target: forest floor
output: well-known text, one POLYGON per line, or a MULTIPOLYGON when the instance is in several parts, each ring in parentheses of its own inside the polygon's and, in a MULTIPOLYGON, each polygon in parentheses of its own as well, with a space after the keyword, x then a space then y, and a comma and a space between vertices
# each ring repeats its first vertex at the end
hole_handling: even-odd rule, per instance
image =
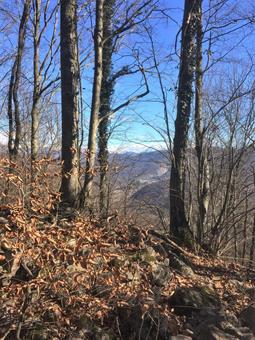
MULTIPOLYGON (((205 254, 196 254, 178 247, 171 241, 150 230, 142 229, 132 224, 114 220, 103 228, 97 220, 89 220, 77 214, 68 213, 57 216, 46 216, 38 214, 28 216, 18 208, 7 206, 1 206, 0 211, 0 333, 1 339, 164 339, 253 339, 252 328, 244 327, 242 316, 247 311, 247 307, 255 300, 255 272, 233 262, 226 262, 218 258, 213 258, 205 254)), ((248 318, 253 317, 255 326, 255 312, 249 311, 248 318)))

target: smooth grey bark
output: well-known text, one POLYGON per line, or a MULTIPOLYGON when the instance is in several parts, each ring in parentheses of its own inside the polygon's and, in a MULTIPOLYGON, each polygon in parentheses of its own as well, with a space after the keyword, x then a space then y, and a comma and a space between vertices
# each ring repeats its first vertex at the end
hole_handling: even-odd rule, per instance
POLYGON ((94 73, 93 89, 91 110, 89 132, 87 152, 86 166, 85 171, 85 177, 83 189, 81 195, 80 203, 82 207, 85 207, 92 211, 92 206, 93 206, 91 197, 93 186, 93 182, 95 171, 96 150, 98 125, 99 121, 100 100, 101 88, 102 84, 103 60, 103 20, 104 0, 96 0, 96 23, 94 35, 95 64, 94 73))
POLYGON ((35 0, 34 7, 34 37, 33 35, 34 43, 33 69, 34 84, 33 93, 33 99, 31 113, 31 118, 32 122, 31 127, 31 165, 32 177, 34 177, 35 173, 34 161, 38 160, 39 144, 39 122, 40 118, 39 113, 39 107, 38 109, 40 94, 40 84, 39 61, 39 49, 40 41, 39 43, 40 27, 41 5, 41 0, 35 0))
POLYGON ((144 22, 153 8, 153 1, 149 1, 143 4, 132 13, 130 17, 126 22, 124 26, 117 28, 113 26, 113 17, 115 10, 115 5, 119 5, 115 0, 109 0, 104 2, 103 11, 103 53, 102 80, 100 99, 99 125, 98 128, 98 154, 100 177, 100 196, 99 203, 101 220, 105 220, 108 214, 109 204, 109 187, 108 170, 109 166, 108 161, 108 142, 110 135, 109 126, 112 115, 116 112, 148 94, 149 91, 145 73, 140 64, 137 70, 131 70, 127 65, 122 67, 122 68, 114 73, 113 74, 112 63, 113 54, 117 44, 117 41, 122 38, 122 33, 126 31, 126 34, 135 26, 144 22), (137 72, 141 72, 145 81, 146 91, 138 95, 131 97, 126 101, 113 109, 111 106, 112 98, 116 81, 121 77, 137 72), (134 20, 140 16, 139 24, 134 20), (142 13, 144 13, 144 18, 140 17, 142 13))
POLYGON ((202 19, 202 0, 198 0, 197 20, 196 37, 196 62, 195 71, 196 75, 195 84, 195 121, 194 125, 197 161, 198 165, 197 170, 197 192, 198 206, 197 229, 197 240, 201 245, 204 235, 204 230, 207 217, 209 201, 209 173, 208 156, 208 152, 207 148, 205 144, 205 138, 204 131, 202 123, 203 118, 202 97, 203 76, 202 63, 202 42, 203 38, 202 19))
POLYGON ((59 78, 57 75, 56 79, 49 80, 49 75, 53 61, 53 57, 58 49, 58 47, 55 48, 57 15, 59 4, 58 0, 51 11, 49 11, 49 0, 43 2, 40 0, 33 0, 33 37, 33 98, 31 112, 31 179, 33 184, 37 174, 36 160, 38 161, 40 141, 40 101, 44 92, 50 88, 59 78), (48 44, 48 49, 43 53, 43 57, 40 59, 40 47, 44 38, 48 44), (47 31, 46 34, 46 29, 52 21, 53 18, 54 20, 52 35, 50 37, 47 31))
POLYGON ((73 206, 77 204, 79 189, 79 160, 78 137, 79 120, 78 105, 79 81, 78 49, 77 30, 77 0, 62 0, 60 9, 61 15, 60 27, 61 33, 61 47, 60 51, 61 63, 61 95, 62 117, 62 170, 61 187, 62 201, 70 204, 73 206))
POLYGON ((191 104, 193 93, 192 89, 194 74, 194 41, 196 30, 197 0, 186 0, 185 3, 184 14, 182 28, 181 51, 179 74, 178 94, 177 111, 175 123, 175 132, 173 144, 173 155, 170 180, 170 233, 180 242, 187 243, 191 243, 191 235, 185 211, 185 160, 188 138, 189 124, 191 109, 191 104))
POLYGON ((98 147, 99 149, 98 156, 100 168, 100 198, 99 202, 100 206, 100 215, 102 219, 107 218, 108 212, 108 192, 109 188, 108 177, 108 158, 109 154, 108 150, 109 128, 109 124, 111 109, 111 101, 114 90, 115 81, 112 77, 112 64, 113 42, 113 36, 112 23, 113 11, 115 3, 115 0, 109 0, 104 3, 103 14, 103 58, 102 81, 100 100, 101 101, 99 118, 98 137, 98 147))
POLYGON ((29 16, 31 4, 31 0, 26 0, 24 3, 22 16, 20 21, 19 30, 18 41, 17 52, 14 63, 12 69, 10 83, 9 87, 8 102, 9 133, 9 139, 8 144, 9 156, 11 161, 15 161, 16 157, 17 157, 20 143, 21 128, 20 115, 19 105, 18 98, 18 91, 20 82, 21 74, 21 66, 24 49, 27 23, 29 16), (13 110, 12 103, 14 106, 14 113, 13 110))

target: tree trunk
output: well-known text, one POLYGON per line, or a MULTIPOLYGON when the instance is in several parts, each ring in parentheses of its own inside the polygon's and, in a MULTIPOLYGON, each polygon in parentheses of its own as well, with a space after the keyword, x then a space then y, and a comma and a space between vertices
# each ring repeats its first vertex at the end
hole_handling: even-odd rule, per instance
POLYGON ((13 161, 15 157, 15 146, 14 148, 15 142, 15 130, 13 112, 12 108, 13 96, 13 90, 15 78, 16 68, 17 63, 16 61, 16 59, 12 68, 11 76, 10 80, 8 96, 8 118, 9 126, 8 145, 9 155, 10 161, 13 161))
POLYGON ((34 7, 34 50, 33 71, 34 81, 33 96, 33 100, 31 112, 31 118, 32 122, 31 127, 31 176, 33 180, 36 174, 36 169, 33 163, 38 159, 39 145, 39 124, 40 118, 38 105, 39 105, 40 89, 40 85, 39 62, 39 41, 40 27, 41 5, 41 0, 35 0, 34 7))
POLYGON ((191 240, 191 235, 185 212, 185 197, 184 193, 185 173, 185 159, 187 146, 192 97, 193 93, 192 89, 194 70, 194 40, 196 29, 197 0, 186 0, 185 5, 182 31, 181 56, 179 74, 177 113, 175 123, 175 133, 173 145, 173 156, 170 180, 170 233, 181 242, 188 243, 190 244, 191 240))
POLYGON ((248 208, 249 201, 248 200, 248 195, 246 191, 245 208, 245 213, 243 225, 243 239, 242 256, 242 263, 244 266, 245 262, 246 253, 247 241, 247 230, 248 208))
POLYGON ((19 147, 20 143, 21 127, 19 106, 18 99, 18 91, 20 82, 21 74, 21 66, 24 49, 27 22, 29 17, 30 10, 31 4, 31 0, 26 0, 24 3, 23 11, 20 23, 18 40, 17 53, 12 69, 10 84, 9 88, 8 103, 9 130, 9 144, 8 142, 9 156, 11 161, 15 161, 18 154, 19 147), (12 108, 12 100, 14 104, 14 115, 12 108), (15 121, 15 127, 13 126, 15 121))
POLYGON ((77 0, 62 0, 61 3, 61 59, 61 94, 62 116, 62 177, 61 188, 62 200, 74 206, 77 202, 79 190, 79 161, 78 138, 78 119, 79 121, 78 106, 79 78, 78 51, 77 28, 77 0))
POLYGON ((112 78, 112 55, 113 49, 112 24, 113 8, 116 0, 109 0, 104 3, 103 16, 104 16, 103 23, 103 60, 102 83, 100 99, 101 103, 100 107, 99 124, 98 128, 99 132, 98 139, 99 155, 98 155, 100 167, 100 214, 102 219, 107 218, 108 212, 108 160, 109 152, 108 154, 109 122, 111 107, 111 100, 114 89, 114 81, 112 78))
POLYGON ((86 165, 85 172, 85 179, 81 197, 81 206, 86 206, 91 212, 92 208, 92 201, 91 197, 93 186, 93 181, 95 170, 96 151, 97 133, 99 117, 100 103, 100 97, 102 82, 102 74, 103 52, 103 10, 104 0, 96 0, 96 25, 94 35, 95 61, 95 65, 93 87, 92 102, 91 109, 90 122, 88 142, 87 155, 86 165))
POLYGON ((254 213, 253 220, 252 234, 250 250, 249 261, 250 259, 249 264, 249 268, 254 267, 254 259, 255 243, 255 215, 254 213))
POLYGON ((204 134, 202 124, 202 118, 203 114, 202 109, 202 86, 203 82, 202 59, 202 41, 203 37, 202 24, 202 0, 199 0, 198 3, 197 21, 196 42, 196 65, 195 69, 196 74, 195 87, 195 134, 196 150, 198 166, 197 181, 197 191, 198 207, 197 230, 197 238, 199 243, 201 244, 203 239, 206 220, 207 216, 209 200, 209 169, 207 157, 207 152, 204 138, 204 134))

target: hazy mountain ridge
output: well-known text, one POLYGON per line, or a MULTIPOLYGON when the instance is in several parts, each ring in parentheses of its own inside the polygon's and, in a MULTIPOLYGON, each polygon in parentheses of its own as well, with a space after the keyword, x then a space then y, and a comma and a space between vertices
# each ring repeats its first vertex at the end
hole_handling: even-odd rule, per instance
MULTIPOLYGON (((149 151, 151 152, 133 153, 124 153, 115 155, 111 155, 113 161, 122 164, 123 168, 120 172, 119 179, 122 182, 127 182, 131 178, 136 178, 135 184, 136 182, 135 190, 132 195, 132 199, 152 205, 156 205, 167 208, 169 203, 169 184, 171 164, 168 158, 167 150, 162 152, 155 151, 149 151)), ((251 147, 243 157, 242 165, 246 170, 255 167, 255 150, 251 147)), ((193 150, 190 151, 192 162, 196 162, 196 157, 193 150)), ((222 150, 214 149, 214 156, 220 156, 222 150)))

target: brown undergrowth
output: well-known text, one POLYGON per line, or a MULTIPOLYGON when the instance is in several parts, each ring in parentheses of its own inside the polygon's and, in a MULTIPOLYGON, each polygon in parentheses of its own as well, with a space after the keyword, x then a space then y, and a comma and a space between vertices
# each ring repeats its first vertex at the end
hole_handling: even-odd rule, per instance
MULTIPOLYGON (((173 321, 175 325, 171 331, 174 336, 183 328, 186 319, 177 315, 168 300, 178 287, 210 286, 220 298, 226 310, 237 313, 251 301, 248 291, 254 286, 247 276, 247 270, 236 264, 192 253, 187 250, 182 251, 192 264, 194 269, 194 275, 188 277, 169 266, 169 258, 162 252, 157 250, 162 241, 159 236, 154 235, 147 230, 123 221, 113 221, 103 228, 97 220, 89 220, 78 213, 74 215, 60 212, 51 213, 53 202, 58 196, 48 190, 48 201, 44 193, 43 200, 49 204, 42 204, 40 194, 33 194, 31 209, 26 208, 18 195, 12 204, 0 205, 0 231, 1 235, 0 252, 0 339, 38 339, 38 333, 45 334, 45 339, 71 339, 79 335, 80 330, 84 327, 83 338, 93 338, 96 326, 114 339, 126 339, 120 319, 121 310, 127 311, 138 305, 142 317, 154 310, 158 311, 161 316, 173 321), (158 269, 166 268, 168 275, 162 278, 158 273, 158 269), (243 284, 237 285, 235 280, 241 280, 243 284)), ((17 187, 24 181, 16 174, 10 174, 10 179, 17 187)))

